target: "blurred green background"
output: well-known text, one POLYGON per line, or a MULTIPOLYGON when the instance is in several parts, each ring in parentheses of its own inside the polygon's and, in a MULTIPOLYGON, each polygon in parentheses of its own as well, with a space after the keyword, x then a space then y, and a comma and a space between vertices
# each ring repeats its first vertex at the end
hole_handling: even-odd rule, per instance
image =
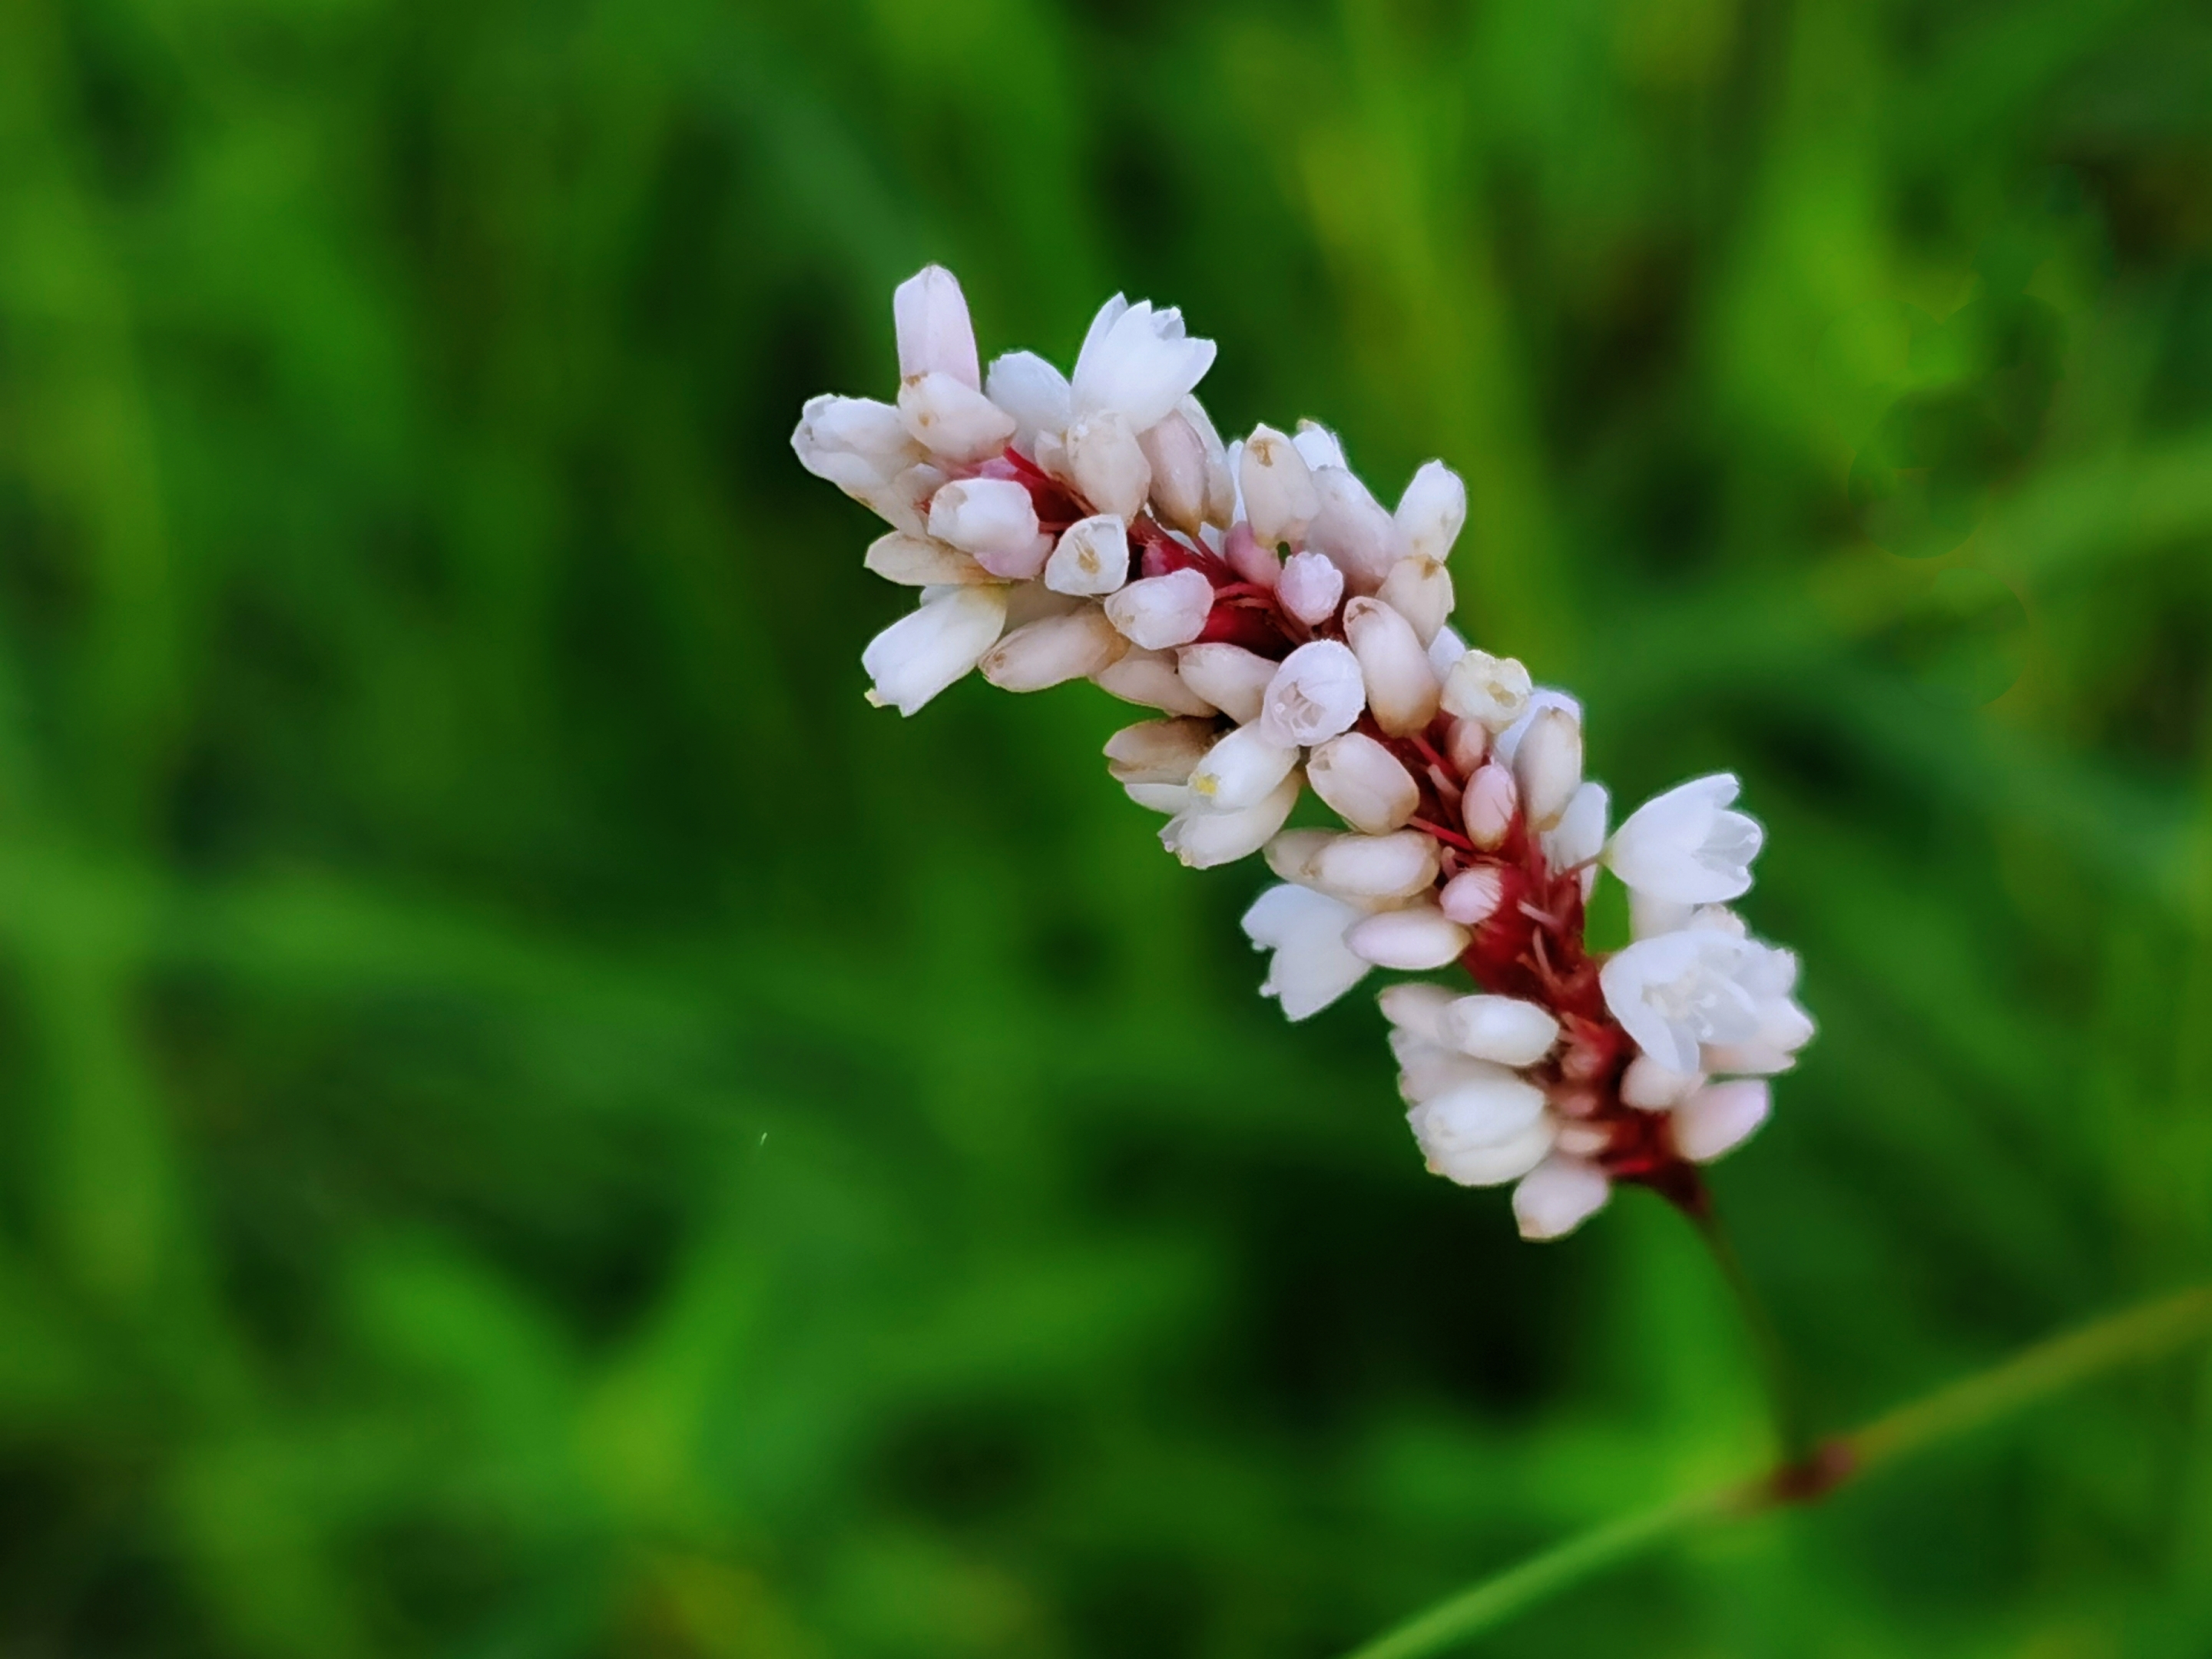
MULTIPOLYGON (((1323 418, 1386 498, 1431 453, 1467 475, 1474 514, 1453 563, 1469 633, 1587 698, 1594 769, 1626 801, 1701 769, 1734 768, 1772 831, 1752 920, 1801 951, 1822 1036, 1718 1189, 1830 1422, 1851 1422, 2075 1319, 2212 1272, 2212 16, 2203 5, 1644 0, 434 3, 433 0, 0 0, 0 1649, 11 1656, 1324 1656, 1528 1548, 1762 1455, 1746 1347, 1686 1228, 1636 1193, 1564 1245, 1520 1245, 1504 1201, 1422 1173, 1367 998, 1286 1028, 1235 924, 1260 872, 1184 872, 1103 775, 1097 748, 1129 712, 1086 687, 1021 700, 969 682, 909 723, 864 706, 859 649, 906 601, 860 571, 868 516, 797 467, 786 441, 804 396, 891 388, 890 286, 933 258, 963 276, 988 352, 1028 345, 1066 361, 1107 293, 1176 303, 1222 352, 1203 392, 1224 429, 1323 418)), ((2212 1368, 2200 1358, 2117 1380, 1808 1512, 1717 1534, 1575 1593, 1486 1642, 1496 1655, 2202 1656, 2212 1650, 2212 1368)))

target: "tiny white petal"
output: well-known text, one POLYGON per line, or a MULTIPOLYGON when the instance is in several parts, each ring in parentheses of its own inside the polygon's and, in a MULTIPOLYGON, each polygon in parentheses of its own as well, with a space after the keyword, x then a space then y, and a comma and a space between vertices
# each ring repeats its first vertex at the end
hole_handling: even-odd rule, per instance
POLYGON ((1588 900, 1595 886, 1597 872, 1596 861, 1605 845, 1609 799, 1604 786, 1592 781, 1582 783, 1555 826, 1543 836, 1541 845, 1547 863, 1554 872, 1579 868, 1584 899, 1588 900))
POLYGON ((1607 1204, 1612 1186, 1601 1169, 1583 1159, 1555 1152, 1519 1182, 1513 1194, 1513 1207, 1521 1237, 1532 1241, 1553 1240, 1569 1234, 1607 1204))
POLYGON ((1346 467, 1347 464, 1340 441, 1334 433, 1310 419, 1300 419, 1292 439, 1293 446, 1310 467, 1316 470, 1324 466, 1346 467))
POLYGON ((980 393, 979 359, 968 307, 957 279, 944 267, 932 264, 899 285, 894 291, 894 319, 901 379, 909 380, 939 372, 980 393))
POLYGON ((1280 665, 1234 644, 1215 641, 1183 647, 1178 653, 1179 672, 1191 688, 1242 725, 1259 719, 1267 690, 1280 665))
POLYGON ((1199 570, 1185 568, 1157 577, 1141 578, 1125 586, 1106 600, 1106 610, 1115 624, 1136 644, 1149 649, 1164 649, 1194 641, 1203 630, 1213 602, 1213 586, 1199 570))
POLYGON ((1439 629, 1430 643, 1428 653, 1431 668, 1441 684, 1447 680, 1451 670, 1468 651, 1468 647, 1464 639, 1456 629, 1448 623, 1439 629))
POLYGON ((1125 793, 1136 804, 1150 811, 1172 817, 1190 811, 1194 805, 1193 794, 1188 785, 1160 782, 1132 781, 1124 785, 1125 793))
POLYGON ((1371 970, 1369 964, 1344 948, 1341 937, 1358 913, 1352 907, 1303 887, 1285 884, 1264 891, 1243 917, 1243 927, 1256 947, 1274 951, 1261 993, 1278 999, 1286 1018, 1301 1020, 1340 998, 1371 970))
POLYGON ((1612 957, 1601 969, 1600 982, 1607 1006, 1643 1052, 1674 1072, 1701 1071, 1699 1044, 1745 1042, 1757 1036, 1759 1002, 1738 981, 1747 955, 1746 942, 1718 931, 1692 929, 1637 941, 1612 957))
POLYGON ((1764 1123, 1771 1110, 1771 1089, 1763 1079, 1749 1079, 1706 1085, 1674 1107, 1670 1125, 1676 1150, 1693 1163, 1711 1162, 1739 1145, 1764 1123))
POLYGON ((1425 906, 1413 908, 1387 911, 1364 918, 1346 935, 1346 943, 1355 953, 1380 967, 1416 971, 1442 967, 1454 961, 1466 950, 1469 939, 1468 930, 1446 918, 1440 910, 1425 906))
POLYGON ((1399 555, 1399 538, 1395 523, 1358 477, 1341 465, 1322 465, 1311 473, 1317 507, 1305 534, 1309 545, 1326 555, 1345 572, 1347 588, 1357 593, 1373 593, 1382 584, 1399 555))
POLYGON ((1527 696, 1518 715, 1508 725, 1497 732, 1492 746, 1493 757, 1508 767, 1514 763, 1520 744, 1539 714, 1547 709, 1562 709, 1572 716, 1579 726, 1583 714, 1579 702, 1571 695, 1551 688, 1534 688, 1527 696))
POLYGON ((1630 888, 1660 900, 1696 905, 1729 900, 1747 891, 1752 884, 1749 866, 1762 845, 1763 831, 1756 821, 1740 812, 1726 810, 1739 794, 1740 783, 1732 775, 1723 774, 1693 780, 1654 798, 1627 817, 1606 848, 1606 861, 1630 888))
POLYGON ((1144 511, 1152 483, 1151 469, 1134 428, 1121 411, 1108 410, 1079 416, 1068 428, 1064 440, 1066 475, 1076 490, 1095 510, 1129 520, 1144 511))
POLYGON ((1124 520, 1110 514, 1098 514, 1079 520, 1064 532, 1043 568, 1045 586, 1066 595, 1103 596, 1118 591, 1127 580, 1129 550, 1124 520))
POLYGON ((1363 733, 1349 731, 1316 747, 1308 760, 1307 780, 1319 797, 1355 829, 1370 835, 1384 835, 1402 827, 1419 805, 1419 787, 1408 770, 1386 746, 1363 733))
POLYGON ((878 635, 863 653, 862 662, 874 682, 869 700, 880 705, 896 706, 902 715, 910 715, 957 679, 967 673, 997 640, 1006 616, 1006 589, 995 586, 960 586, 933 598, 878 635))
POLYGON ((922 459, 922 450, 908 434, 895 407, 875 400, 823 394, 807 401, 792 439, 793 450, 806 470, 861 499, 888 483, 922 459))
POLYGON ((1359 661, 1351 647, 1334 641, 1315 641, 1297 648, 1287 655, 1266 690, 1261 718, 1281 740, 1310 747, 1350 729, 1365 706, 1365 683, 1359 661))

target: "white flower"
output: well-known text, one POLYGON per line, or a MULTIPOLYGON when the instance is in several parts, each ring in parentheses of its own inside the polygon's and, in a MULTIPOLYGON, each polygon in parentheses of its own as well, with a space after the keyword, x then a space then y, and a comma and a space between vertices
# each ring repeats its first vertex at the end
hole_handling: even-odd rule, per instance
POLYGON ((1342 571, 1322 553, 1299 550, 1283 562, 1275 588, 1285 610, 1307 625, 1315 627, 1334 616, 1344 594, 1345 580, 1342 571))
POLYGON ((1003 355, 992 363, 984 387, 988 398, 1015 420, 1014 444, 1033 455, 1041 434, 1061 434, 1072 420, 1071 390, 1067 380, 1054 366, 1032 352, 1020 351, 1003 355))
POLYGON ((1080 351, 1072 381, 1073 410, 1078 416, 1105 410, 1117 411, 1139 433, 1164 419, 1206 374, 1217 352, 1213 342, 1187 337, 1180 310, 1155 311, 1148 301, 1130 306, 1118 295, 1098 312, 1080 351))
POLYGON ((1129 555, 1125 524, 1115 515, 1103 514, 1084 518, 1065 530, 1042 569, 1047 587, 1066 595, 1103 596, 1116 592, 1127 582, 1129 555))
POLYGON ((1559 708, 1572 715, 1578 726, 1583 713, 1578 701, 1566 693, 1550 688, 1534 688, 1527 692, 1517 716, 1497 732, 1492 746, 1493 757, 1504 766, 1513 766, 1519 745, 1539 714, 1547 708, 1559 708))
POLYGON ((1603 785, 1585 781, 1574 795, 1556 825, 1542 836, 1541 844, 1547 864, 1555 872, 1579 868, 1582 889, 1586 902, 1594 889, 1597 873, 1596 861, 1605 845, 1609 797, 1603 785))
POLYGON ((1466 1187, 1492 1186, 1514 1181, 1537 1167, 1550 1152, 1557 1133, 1553 1123, 1540 1114, 1542 1093, 1508 1075, 1509 1081, 1492 1090, 1472 1085, 1465 1092, 1451 1092, 1412 1108, 1407 1115, 1431 1170, 1466 1187), (1520 1099, 1534 1097, 1538 1112, 1520 1131, 1502 1138, 1491 1138, 1498 1118, 1497 1098, 1510 1089, 1525 1091, 1520 1099))
POLYGON ((1315 748, 1308 759, 1307 777, 1316 795, 1354 828, 1371 835, 1383 835, 1401 828, 1413 813, 1419 803, 1419 790, 1413 777, 1388 748, 1362 732, 1346 732, 1315 748))
POLYGON ((1341 898, 1371 906, 1409 898, 1434 884, 1439 868, 1439 849, 1434 839, 1414 830, 1376 836, 1352 834, 1328 836, 1304 860, 1312 884, 1341 898))
POLYGON ((1745 940, 1717 930, 1692 928, 1638 941, 1613 957, 1601 970, 1600 981, 1608 1008, 1642 1050, 1674 1072, 1700 1071, 1700 1044, 1743 1042, 1758 1035, 1760 1001, 1741 980, 1749 965, 1750 951, 1745 940))
POLYGON ((1441 564, 1447 557, 1467 518, 1468 501, 1464 481, 1442 461, 1431 459, 1417 470, 1403 493, 1394 517, 1407 555, 1441 564))
POLYGON ((1270 682, 1264 700, 1261 720, 1283 741, 1305 746, 1318 744, 1351 728, 1365 706, 1365 684, 1359 661, 1349 647, 1334 641, 1315 641, 1290 652, 1270 682))
POLYGON ((1726 810, 1741 791, 1734 775, 1720 774, 1692 781, 1654 798, 1627 817, 1606 848, 1606 862, 1630 888, 1663 901, 1693 905, 1727 901, 1744 894, 1752 884, 1749 866, 1763 842, 1762 827, 1747 815, 1726 810))
POLYGON ((1127 584, 1105 600, 1107 613, 1117 628, 1139 647, 1158 650, 1192 642, 1202 632, 1213 602, 1213 588, 1201 571, 1184 568, 1158 577, 1139 579, 1127 584))
POLYGON ((1701 1052, 1704 1069, 1711 1073, 1769 1075, 1788 1070, 1794 1064, 1796 1053, 1815 1034, 1813 1020, 1792 997, 1799 967, 1795 953, 1747 939, 1745 962, 1738 978, 1754 1000, 1758 1026, 1748 1040, 1709 1042, 1701 1052))
POLYGON ((1255 805, 1274 791, 1298 762, 1297 748, 1279 743, 1260 725, 1238 726, 1215 743, 1189 777, 1189 786, 1200 803, 1224 811, 1237 811, 1255 805))
POLYGON ((1242 926, 1256 947, 1274 951, 1261 994, 1277 998, 1286 1018, 1299 1021, 1336 1000, 1370 972, 1370 965, 1345 947, 1342 935, 1361 913, 1352 906, 1304 887, 1285 884, 1265 890, 1245 915, 1242 926))
POLYGON ((1119 782, 1184 784, 1214 740, 1213 727, 1205 720, 1187 718, 1150 720, 1125 727, 1110 738, 1103 750, 1109 763, 1109 774, 1119 782))
POLYGON ((1188 867, 1203 869, 1233 861, 1258 851, 1279 831, 1300 795, 1300 779, 1294 771, 1265 800, 1237 812, 1195 808, 1178 814, 1159 832, 1163 846, 1188 867))
POLYGON ((1382 730, 1395 736, 1423 731, 1437 712, 1439 687, 1428 663, 1426 652, 1411 624, 1393 608, 1374 598, 1357 598, 1346 604, 1342 617, 1346 641, 1357 658, 1364 677, 1367 703, 1382 730))
POLYGON ((1221 442, 1204 417, 1194 399, 1185 398, 1182 406, 1144 432, 1139 441, 1143 458, 1149 463, 1152 505, 1158 518, 1188 535, 1196 536, 1208 517, 1216 468, 1222 468, 1221 442))
POLYGON ((1611 1183, 1601 1168, 1586 1160, 1555 1152, 1520 1181, 1513 1192, 1513 1207, 1521 1237, 1533 1241, 1555 1239, 1567 1235, 1603 1206, 1610 1197, 1611 1183))
POLYGON ((1133 649, 1091 677, 1092 681, 1111 695, 1130 703, 1182 716, 1206 716, 1216 713, 1215 708, 1190 688, 1179 676, 1174 658, 1164 650, 1133 649))
POLYGON ((883 579, 902 586, 924 586, 987 583, 996 580, 969 554, 928 537, 893 531, 872 542, 864 556, 864 568, 883 579))
POLYGON ((978 354, 968 307, 957 280, 942 266, 932 264, 899 285, 894 292, 894 319, 901 378, 907 381, 935 373, 945 374, 972 391, 981 392, 978 354))
POLYGON ((1325 466, 1345 468, 1347 465, 1341 443, 1337 435, 1319 423, 1309 419, 1300 419, 1291 443, 1310 468, 1317 471, 1325 466))
POLYGON ((1486 652, 1468 649, 1455 660, 1446 676, 1442 693, 1442 706, 1455 716, 1476 721, 1492 732, 1503 732, 1514 726, 1527 708, 1533 688, 1528 672, 1516 659, 1499 659, 1486 652))
POLYGON ((998 639, 1006 616, 1007 590, 1002 586, 969 586, 944 590, 878 635, 863 653, 862 662, 874 682, 868 700, 878 706, 892 705, 908 716, 971 669, 998 639))

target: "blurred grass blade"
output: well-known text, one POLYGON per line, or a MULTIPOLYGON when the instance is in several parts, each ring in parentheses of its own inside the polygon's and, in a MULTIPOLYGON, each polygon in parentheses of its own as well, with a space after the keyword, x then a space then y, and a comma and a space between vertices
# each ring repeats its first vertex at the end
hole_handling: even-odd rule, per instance
MULTIPOLYGON (((2060 1392, 2076 1382, 2174 1352, 2212 1332, 2212 1285, 2202 1285, 2113 1316, 2043 1343, 1877 1419, 1840 1440, 1852 1478, 1965 1434, 2060 1392)), ((1454 1649, 1567 1588, 1588 1580, 1709 1521, 1747 1516, 1777 1507, 1763 1480, 1729 1482, 1601 1525, 1463 1590, 1352 1652, 1347 1659, 1419 1659, 1454 1649)))

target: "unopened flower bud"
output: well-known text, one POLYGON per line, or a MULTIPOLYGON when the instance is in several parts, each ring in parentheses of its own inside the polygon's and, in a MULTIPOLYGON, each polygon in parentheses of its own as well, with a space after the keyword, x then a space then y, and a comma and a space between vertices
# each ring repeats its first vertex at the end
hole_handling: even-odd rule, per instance
POLYGON ((1547 708, 1540 711, 1518 745, 1512 764, 1530 825, 1540 832, 1552 829, 1560 821, 1582 784, 1583 739, 1580 720, 1565 708, 1547 708))
POLYGON ((1188 785, 1150 781, 1132 781, 1123 785, 1125 793, 1133 802, 1146 810, 1172 817, 1192 811, 1196 804, 1188 785))
POLYGON ((1407 970, 1419 970, 1442 967, 1455 960, 1466 950, 1469 938, 1468 931, 1431 906, 1385 911, 1364 918, 1348 931, 1345 942, 1354 953, 1380 967, 1407 970))
POLYGON ((1179 815, 1160 831, 1163 846, 1188 868, 1207 868, 1231 862, 1260 850, 1281 828, 1302 791, 1299 777, 1294 771, 1269 795, 1253 806, 1237 811, 1198 809, 1179 815))
POLYGON ((1237 520, 1237 483, 1229 464, 1227 453, 1217 429, 1196 397, 1186 397, 1179 406, 1179 412, 1198 434, 1206 455, 1204 521, 1225 531, 1237 520))
POLYGON ((1276 662, 1237 645, 1213 641, 1187 646, 1177 652, 1179 672, 1193 690, 1242 725, 1259 719, 1266 690, 1280 665, 1276 662))
POLYGON ((1455 597, 1450 578, 1443 563, 1422 556, 1399 559, 1391 568, 1376 597, 1407 617, 1423 645, 1425 653, 1451 613, 1455 597))
POLYGON ((1297 749, 1278 742, 1255 723, 1237 727, 1215 742, 1188 781, 1197 802, 1223 811, 1237 811, 1254 805, 1273 793, 1297 764, 1297 749))
POLYGON ((1307 626, 1316 626, 1334 615, 1341 601, 1345 586, 1344 574, 1333 562, 1319 552, 1301 551, 1291 554, 1282 564, 1276 592, 1285 610, 1307 626))
POLYGON ((1487 850, 1497 848, 1506 839, 1519 808, 1519 789, 1510 771, 1492 761, 1478 768, 1468 784, 1462 796, 1462 819, 1467 836, 1476 847, 1487 850))
POLYGON ((1177 716, 1206 716, 1216 713, 1214 707, 1195 693, 1180 678, 1173 656, 1165 651, 1133 649, 1091 678, 1097 685, 1122 701, 1177 716))
POLYGON ((1120 411, 1109 410, 1080 417, 1068 428, 1065 439, 1066 468, 1075 489, 1098 512, 1115 514, 1127 520, 1144 512, 1152 483, 1151 470, 1134 429, 1120 411))
POLYGON ((1601 1169, 1581 1158, 1568 1155, 1563 1132, 1560 1148, 1519 1181, 1513 1194, 1513 1207, 1520 1236, 1532 1241, 1556 1239, 1571 1232, 1607 1203, 1612 1185, 1601 1169))
POLYGON ((1108 740, 1103 751, 1109 763, 1109 774, 1120 783, 1184 783, 1217 738, 1212 723, 1200 719, 1183 718, 1144 721, 1121 729, 1108 740))
POLYGON ((1382 835, 1399 829, 1412 817, 1419 804, 1419 787, 1402 763, 1385 746, 1363 733, 1349 731, 1316 747, 1310 757, 1307 771, 1309 783, 1322 799, 1355 829, 1370 835, 1382 835))
POLYGON ((939 372, 971 391, 981 392, 979 360, 968 307, 957 280, 942 266, 930 264, 894 290, 894 319, 901 380, 909 380, 939 372))
POLYGON ((1240 468, 1246 515, 1259 542, 1269 546, 1302 539, 1321 506, 1310 467, 1287 436, 1268 427, 1257 427, 1243 446, 1240 468))
POLYGON ((1346 641, 1358 659, 1365 682, 1367 703, 1382 730, 1395 736, 1422 731, 1437 710, 1438 685, 1429 666, 1425 651, 1410 624, 1395 610, 1374 599, 1355 599, 1347 603, 1343 612, 1346 641))
POLYGON ((1502 731, 1519 717, 1531 695, 1532 683, 1528 671, 1516 659, 1501 659, 1475 648, 1463 653, 1448 673, 1442 693, 1443 708, 1462 719, 1477 721, 1493 733, 1502 731))
POLYGON ((1504 881, 1500 872, 1494 865, 1478 865, 1461 872, 1446 883, 1438 896, 1439 907, 1450 920, 1469 927, 1479 927, 1495 915, 1503 902, 1504 881))
POLYGON ((1337 896, 1359 903, 1388 902, 1411 897, 1433 885, 1438 872, 1439 853, 1435 840, 1417 831, 1403 830, 1382 836, 1338 835, 1322 847, 1312 860, 1315 884, 1337 896))
POLYGON ((1674 1108, 1669 1124, 1676 1150, 1684 1157, 1698 1164, 1713 1160, 1741 1144, 1765 1121, 1771 1109, 1771 1086, 1762 1079, 1744 1079, 1707 1085, 1690 1095, 1674 1108))
POLYGON ((1032 352, 1020 351, 1003 354, 991 364, 984 387, 988 398, 1016 421, 1014 444, 1035 457, 1040 436, 1048 434, 1058 439, 1072 420, 1069 383, 1056 368, 1032 352))
POLYGON ((983 569, 972 556, 933 538, 895 532, 878 538, 868 549, 863 561, 866 568, 881 578, 903 586, 918 586, 981 584, 999 580, 983 569))
POLYGON ((1439 1023, 1443 1012, 1459 999, 1447 987, 1422 981, 1406 981, 1389 987, 1379 994, 1378 1001, 1384 1016, 1394 1026, 1432 1044, 1442 1046, 1439 1023))
POLYGON ((1638 1109, 1654 1111, 1672 1109, 1703 1085, 1705 1079, 1702 1073, 1676 1072, 1647 1054, 1638 1054, 1625 1070, 1619 1087, 1622 1102, 1638 1109))
POLYGON ((1181 411, 1172 413, 1142 434, 1138 442, 1150 469, 1150 497, 1156 516, 1173 527, 1194 536, 1206 518, 1208 456, 1202 436, 1181 411))
POLYGON ((1010 580, 1035 577, 1050 550, 1050 542, 1041 536, 1031 496, 1025 487, 1009 479, 975 478, 947 483, 938 490, 931 503, 928 520, 930 535, 973 554, 987 571, 1010 580))
POLYGON ((896 706, 902 715, 910 715, 957 679, 967 673, 997 640, 1006 619, 1007 589, 995 586, 963 586, 942 592, 878 635, 862 653, 862 663, 874 681, 867 698, 877 706, 896 706))
POLYGON ((1462 719, 1455 721, 1449 733, 1445 751, 1446 759, 1462 778, 1470 777, 1485 759, 1488 750, 1490 735, 1486 727, 1479 720, 1462 719))
POLYGON ((1054 591, 1069 595, 1103 596, 1117 592, 1127 581, 1130 553, 1123 520, 1109 514, 1098 514, 1079 520, 1064 532, 1043 568, 1044 584, 1054 591))
POLYGON ((1440 1097, 1408 1112, 1408 1120, 1431 1170, 1464 1186, 1494 1186, 1523 1176, 1541 1163, 1552 1147, 1555 1129, 1541 1113, 1541 1093, 1508 1074, 1506 1081, 1440 1097), (1497 1124, 1519 1117, 1526 1123, 1517 1133, 1498 1139, 1497 1124), (1535 1094, 1537 1104, 1532 1112, 1523 1091, 1535 1094))
POLYGON ((1267 689, 1261 716, 1280 740, 1311 747, 1349 729, 1365 706, 1365 684, 1359 661, 1349 647, 1334 641, 1315 641, 1297 648, 1285 659, 1267 689))
POLYGON ((921 460, 922 453, 893 407, 877 400, 824 395, 808 400, 791 442, 802 465, 811 472, 863 499, 921 460))
POLYGON ((1137 645, 1150 649, 1164 649, 1194 641, 1203 630, 1213 601, 1213 588, 1202 572, 1188 568, 1128 583, 1105 600, 1106 612, 1118 629, 1137 645))
POLYGON ((1316 885, 1318 859, 1322 849, 1336 838, 1337 832, 1319 828, 1284 831, 1273 838, 1265 847, 1265 858, 1271 870, 1284 880, 1307 886, 1316 885))
POLYGON ((1030 623, 1006 635, 980 660, 983 678, 1004 690, 1017 692, 1034 691, 1097 673, 1125 653, 1129 646, 1097 605, 1085 605, 1078 610, 1030 623))
POLYGON ((1292 440, 1293 446, 1310 467, 1316 471, 1324 466, 1346 467, 1347 463, 1340 438, 1328 428, 1307 417, 1298 421, 1292 440))
POLYGON ((1341 465, 1322 465, 1312 472, 1318 507, 1307 530, 1308 544, 1324 553, 1345 572, 1347 588, 1356 593, 1373 593, 1379 588, 1398 556, 1398 538, 1393 520, 1356 476, 1341 465))
POLYGON ((1465 485, 1459 477, 1439 460, 1430 460, 1417 470, 1402 495, 1394 517, 1407 555, 1441 562, 1446 559, 1466 519, 1468 504, 1465 485))
POLYGON ((1448 1045, 1473 1057, 1516 1068, 1535 1064, 1549 1053, 1559 1037, 1559 1022, 1536 1003, 1504 996, 1476 995, 1458 998, 1439 1018, 1439 1030, 1448 1045))
POLYGON ((1278 554, 1270 547, 1262 545, 1255 538, 1249 523, 1240 520, 1232 526, 1224 540, 1223 552, 1224 560, 1241 580, 1263 588, 1275 588, 1284 570, 1278 554))
POLYGON ((932 372, 902 382, 898 396, 898 412, 909 434, 933 453, 955 464, 972 464, 1000 453, 1015 434, 1015 417, 999 409, 977 390, 947 373, 932 372))

